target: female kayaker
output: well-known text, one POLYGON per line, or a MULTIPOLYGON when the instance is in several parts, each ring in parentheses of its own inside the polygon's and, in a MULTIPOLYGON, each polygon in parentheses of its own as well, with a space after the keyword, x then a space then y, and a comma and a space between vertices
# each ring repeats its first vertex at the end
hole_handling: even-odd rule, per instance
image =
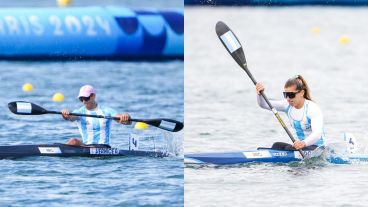
MULTIPOLYGON (((276 101, 271 99, 270 103, 276 110, 285 112, 289 119, 290 123, 298 138, 292 145, 284 142, 277 142, 272 145, 272 149, 291 150, 307 149, 311 150, 324 145, 323 116, 319 106, 311 99, 310 90, 305 79, 300 75, 298 75, 286 81, 283 94, 285 99, 276 101)), ((265 109, 271 110, 264 99, 260 94, 260 92, 266 90, 262 83, 257 83, 256 88, 258 105, 265 109)))
MULTIPOLYGON (((109 147, 110 143, 111 119, 102 119, 90 117, 82 117, 69 115, 69 109, 63 109, 62 112, 62 117, 66 120, 77 121, 78 126, 82 139, 72 138, 66 143, 72 145, 90 145, 95 146, 100 145, 109 147)), ((93 87, 89 85, 81 86, 78 98, 85 105, 80 108, 73 111, 73 113, 87 114, 96 115, 102 115, 108 117, 120 117, 119 123, 124 124, 130 124, 130 115, 127 113, 119 114, 114 110, 110 108, 98 105, 96 101, 96 91, 93 87)))

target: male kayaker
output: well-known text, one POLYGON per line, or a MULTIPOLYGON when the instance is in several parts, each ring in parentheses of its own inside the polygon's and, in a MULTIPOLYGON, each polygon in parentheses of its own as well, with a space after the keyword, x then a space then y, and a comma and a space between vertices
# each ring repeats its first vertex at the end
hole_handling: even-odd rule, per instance
MULTIPOLYGON (((62 109, 62 117, 66 120, 73 121, 77 121, 79 130, 82 137, 82 140, 75 138, 71 138, 66 144, 82 146, 83 145, 101 146, 110 147, 110 141, 111 123, 112 119, 104 119, 89 117, 82 117, 69 115, 69 109, 62 109)), ((87 114, 96 115, 101 115, 109 117, 120 117, 119 123, 127 125, 132 123, 129 120, 131 116, 127 113, 119 114, 114 110, 110 108, 98 105, 96 101, 96 90, 90 85, 85 85, 80 88, 78 99, 85 105, 80 108, 73 111, 73 113, 87 114)))
MULTIPOLYGON (((287 143, 279 142, 273 143, 272 149, 291 150, 307 149, 311 150, 324 145, 323 116, 319 106, 311 99, 310 90, 305 80, 300 74, 294 77, 289 79, 285 84, 283 92, 285 99, 276 101, 270 101, 273 106, 276 110, 285 112, 289 119, 291 126, 295 131, 298 139, 292 145, 287 143)), ((263 84, 257 82, 256 87, 258 103, 260 107, 270 110, 270 109, 263 97, 259 93, 265 90, 263 84)))

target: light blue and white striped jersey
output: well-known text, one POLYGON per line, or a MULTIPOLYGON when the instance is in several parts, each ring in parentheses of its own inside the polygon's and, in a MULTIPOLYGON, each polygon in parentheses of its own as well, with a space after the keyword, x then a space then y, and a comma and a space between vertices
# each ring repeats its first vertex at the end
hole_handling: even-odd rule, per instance
POLYGON ((301 109, 297 109, 289 104, 285 111, 289 119, 291 125, 294 129, 297 136, 299 140, 304 140, 307 146, 313 145, 322 146, 324 145, 323 121, 323 117, 318 105, 311 101, 305 99, 304 105, 301 109), (312 117, 313 119, 313 125, 312 122, 312 117))
MULTIPOLYGON (((272 105, 276 110, 285 112, 289 118, 290 124, 292 127, 299 140, 303 140, 306 144, 306 146, 314 145, 321 146, 325 145, 324 138, 323 120, 323 116, 321 111, 317 104, 309 100, 305 100, 303 108, 298 109, 292 106, 288 103, 286 99, 281 100, 277 101, 272 100, 270 101, 272 105)), ((263 108, 271 110, 270 109, 265 100, 261 96, 257 96, 258 100, 258 104, 263 108)))
MULTIPOLYGON (((77 122, 78 127, 84 144, 105 144, 110 145, 110 132, 112 119, 105 119, 89 117, 78 117, 77 122)), ((99 105, 93 110, 89 110, 84 106, 80 108, 73 111, 73 113, 77 113, 95 115, 102 115, 107 117, 111 117, 116 116, 117 112, 111 108, 100 106, 99 105)))

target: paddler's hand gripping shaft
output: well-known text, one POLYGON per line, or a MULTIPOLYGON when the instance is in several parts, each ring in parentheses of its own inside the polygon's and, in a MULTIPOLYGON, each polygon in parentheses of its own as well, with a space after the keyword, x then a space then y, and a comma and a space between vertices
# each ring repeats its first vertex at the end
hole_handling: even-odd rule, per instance
MULTIPOLYGON (((286 126, 282 119, 278 113, 278 112, 272 105, 269 101, 267 97, 263 91, 260 91, 260 93, 278 120, 279 122, 282 126, 294 144, 295 140, 296 141, 292 134, 286 126)), ((254 84, 255 86, 257 83, 257 82, 248 69, 246 62, 242 67, 244 70, 248 75, 254 84)), ((304 158, 304 154, 300 149, 298 150, 303 158, 304 158)))
MULTIPOLYGON (((229 53, 238 64, 247 74, 255 85, 257 84, 256 80, 255 79, 250 72, 247 66, 247 65, 243 49, 238 39, 228 26, 224 23, 220 21, 216 23, 216 31, 217 35, 224 46, 229 53)), ((288 129, 276 110, 271 104, 265 94, 264 94, 262 90, 260 93, 274 114, 288 135, 294 144, 296 140, 288 129)), ((305 157, 303 152, 300 149, 298 150, 303 158, 305 157)))

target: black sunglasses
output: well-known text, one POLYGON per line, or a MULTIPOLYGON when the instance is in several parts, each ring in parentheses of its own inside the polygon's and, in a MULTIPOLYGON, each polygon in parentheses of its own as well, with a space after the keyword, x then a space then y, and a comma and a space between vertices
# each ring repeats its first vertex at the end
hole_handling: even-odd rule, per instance
POLYGON ((284 98, 290 97, 288 98, 292 99, 295 98, 296 94, 297 94, 301 91, 296 91, 298 92, 283 92, 284 98))
POLYGON ((88 97, 79 97, 79 99, 82 103, 83 101, 88 102, 90 100, 91 96, 91 95, 88 97))

